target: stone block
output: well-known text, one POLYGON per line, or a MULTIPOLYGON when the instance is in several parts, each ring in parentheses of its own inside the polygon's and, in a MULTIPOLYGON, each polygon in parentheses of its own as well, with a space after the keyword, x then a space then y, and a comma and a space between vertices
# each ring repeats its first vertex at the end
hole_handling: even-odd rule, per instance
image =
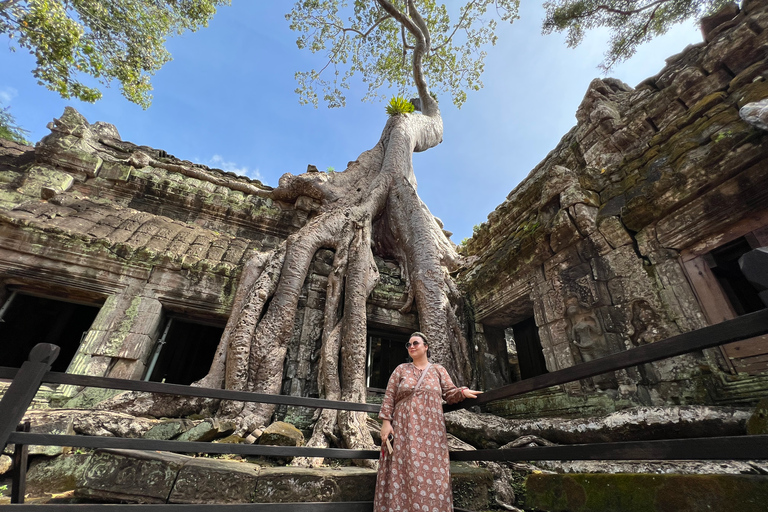
POLYGON ((289 423, 283 422, 274 422, 268 427, 264 431, 259 439, 259 445, 285 446, 304 446, 304 437, 301 431, 289 423))
POLYGON ((164 421, 154 426, 145 433, 142 437, 146 439, 165 440, 170 440, 185 432, 194 426, 190 420, 182 419, 174 419, 172 420, 164 421))
MULTIPOLYGON (((255 502, 262 503, 300 502, 306 501, 325 502, 337 501, 341 491, 335 480, 327 477, 327 471, 307 468, 291 468, 290 473, 284 468, 275 467, 261 469, 255 488, 255 502)), ((366 501, 373 501, 375 484, 370 489, 370 493, 366 501)))
POLYGON ((145 334, 141 334, 129 332, 122 338, 122 342, 116 356, 123 359, 140 360, 145 361, 148 357, 154 343, 153 338, 145 334))
POLYGON ((553 346, 554 357, 557 363, 557 369, 563 369, 574 366, 576 363, 572 350, 570 341, 553 346))
POLYGON ((582 237, 573 223, 567 210, 559 210, 552 222, 550 237, 550 246, 553 252, 557 253, 567 247, 572 245, 582 237))
POLYGON ((746 424, 747 434, 754 435, 763 435, 768 434, 768 399, 763 399, 758 403, 746 424))
POLYGON ((182 466, 194 459, 190 457, 164 452, 155 452, 131 450, 98 450, 92 454, 85 466, 82 477, 78 480, 75 495, 79 497, 108 501, 125 501, 133 503, 166 503, 182 466))
POLYGON ((215 418, 211 418, 203 421, 181 434, 177 439, 178 441, 199 442, 208 442, 218 438, 225 437, 232 434, 236 428, 236 424, 231 421, 221 421, 215 418))
POLYGON ((72 175, 60 170, 54 169, 48 166, 36 165, 31 168, 26 172, 24 181, 18 190, 22 194, 37 198, 41 197, 41 190, 43 187, 51 189, 56 193, 60 193, 69 190, 75 181, 72 175))
POLYGON ((168 500, 169 503, 219 503, 223 504, 232 503, 253 503, 256 499, 256 490, 260 468, 256 465, 247 463, 203 458, 198 458, 188 462, 181 468, 172 491, 168 500))
POLYGON ((116 181, 125 182, 129 180, 132 167, 123 165, 117 162, 103 162, 103 163, 99 172, 99 177, 105 179, 116 181))
POLYGON ((12 469, 13 465, 13 461, 10 456, 4 454, 0 454, 0 475, 3 475, 7 473, 12 469))
POLYGON ((103 162, 101 158, 96 155, 72 147, 68 150, 48 151, 42 149, 36 152, 36 157, 39 161, 49 163, 67 169, 82 173, 91 178, 96 177, 103 162))
POLYGON ((32 496, 43 496, 47 494, 61 493, 74 490, 78 481, 82 475, 85 464, 91 454, 77 453, 69 453, 58 457, 48 458, 34 458, 30 463, 27 475, 27 487, 26 492, 32 496))
POLYGON ((617 511, 652 512, 674 510, 678 512, 697 512, 703 510, 720 511, 763 512, 768 501, 768 477, 761 475, 704 475, 650 474, 540 474, 533 473, 526 478, 526 507, 551 512, 610 512, 617 511))
POLYGON ((143 361, 130 359, 117 359, 109 372, 108 377, 112 378, 132 380, 138 380, 143 377, 146 369, 146 365, 143 361))
POLYGON ((490 491, 493 487, 493 474, 487 469, 460 463, 451 463, 451 475, 454 506, 460 508, 471 510, 487 510, 489 506, 489 495, 490 491))

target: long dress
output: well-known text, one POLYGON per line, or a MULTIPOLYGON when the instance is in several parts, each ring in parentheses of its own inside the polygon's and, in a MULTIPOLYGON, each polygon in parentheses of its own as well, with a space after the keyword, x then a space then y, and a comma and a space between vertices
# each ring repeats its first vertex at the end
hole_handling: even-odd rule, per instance
POLYGON ((462 389, 455 386, 443 366, 434 364, 429 368, 417 391, 413 391, 423 372, 410 362, 397 366, 390 378, 378 418, 391 420, 394 432, 393 454, 383 447, 378 472, 373 512, 417 511, 422 512, 453 512, 448 446, 442 407, 442 402, 455 403, 464 399, 462 389))

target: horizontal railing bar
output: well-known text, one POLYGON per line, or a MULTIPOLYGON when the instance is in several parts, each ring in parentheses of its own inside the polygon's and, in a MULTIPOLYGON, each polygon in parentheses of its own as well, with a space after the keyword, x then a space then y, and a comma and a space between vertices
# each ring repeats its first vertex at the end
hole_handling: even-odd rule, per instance
POLYGON ((768 333, 768 308, 736 318, 639 347, 616 353, 588 362, 581 363, 571 367, 523 380, 485 392, 473 400, 466 400, 457 404, 445 406, 444 411, 451 411, 510 397, 618 370, 728 343, 768 333))
MULTIPOLYGON (((461 461, 588 460, 753 460, 768 459, 768 435, 754 435, 683 439, 598 443, 510 449, 505 450, 495 449, 450 452, 450 460, 461 461)), ((154 450, 187 453, 230 454, 281 457, 323 457, 353 459, 378 459, 380 450, 358 450, 331 448, 295 447, 156 440, 26 433, 15 432, 10 435, 9 444, 145 450, 150 451, 154 450)))
MULTIPOLYGON (((47 372, 43 378, 43 382, 57 384, 137 391, 172 395, 231 400, 246 402, 254 402, 284 405, 378 413, 381 405, 329 400, 325 399, 279 395, 197 387, 193 387, 184 385, 80 375, 56 372, 47 372)), ((0 378, 13 378, 18 369, 0 367, 0 378)))
POLYGON ((552 460, 757 460, 768 459, 768 435, 738 436, 661 440, 617 442, 520 448, 502 450, 498 449, 488 449, 472 451, 453 451, 449 453, 452 461, 529 461, 552 460))
POLYGON ((65 446, 72 447, 126 449, 152 451, 163 451, 188 453, 229 454, 282 457, 324 457, 350 459, 379 459, 380 450, 363 450, 332 448, 275 446, 231 443, 194 442, 90 436, 46 434, 15 432, 9 435, 9 444, 19 444, 49 446, 65 446))
POLYGON ((32 512, 51 512, 57 510, 83 512, 121 511, 154 512, 214 512, 223 509, 228 512, 248 512, 252 511, 287 512, 369 512, 373 510, 373 502, 296 502, 294 503, 259 503, 237 504, 85 504, 29 504, 3 505, 3 511, 32 512))

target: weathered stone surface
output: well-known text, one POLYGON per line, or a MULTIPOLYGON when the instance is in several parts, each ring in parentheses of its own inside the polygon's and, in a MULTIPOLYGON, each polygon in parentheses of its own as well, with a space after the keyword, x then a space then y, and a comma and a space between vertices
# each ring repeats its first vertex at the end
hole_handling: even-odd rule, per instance
POLYGON ((677 406, 673 407, 640 407, 617 412, 606 416, 576 419, 544 418, 533 420, 510 420, 487 414, 478 414, 464 410, 447 413, 445 417, 448 431, 465 441, 477 447, 497 447, 525 435, 536 435, 556 443, 569 444, 633 440, 715 436, 744 434, 750 413, 745 409, 706 407, 702 406, 677 406))
POLYGON ((768 399, 763 399, 758 404, 747 421, 746 429, 748 434, 755 435, 768 434, 768 399))
POLYGON ((763 511, 768 500, 768 477, 749 475, 640 475, 572 474, 568 475, 532 474, 526 479, 526 505, 536 509, 558 512, 606 512, 620 510, 624 512, 652 512, 656 511, 697 512, 703 510, 753 512, 763 511))
POLYGON ((256 465, 243 462, 238 462, 201 458, 186 462, 179 472, 167 502, 172 503, 249 503, 258 500, 255 491, 257 485, 260 468, 256 465))
MULTIPOLYGON (((269 503, 312 501, 326 502, 357 501, 373 501, 377 470, 354 467, 319 468, 273 467, 263 468, 251 463, 205 458, 193 458, 162 452, 145 452, 129 450, 100 450, 90 455, 81 472, 63 471, 55 478, 71 478, 71 474, 77 473, 76 496, 105 501, 120 500, 131 503, 244 503, 252 502, 269 503)), ((486 469, 464 464, 453 463, 451 469, 455 505, 478 510, 486 509, 489 504, 489 493, 493 483, 492 473, 486 469)))
POLYGON ((739 114, 742 119, 748 123, 762 130, 768 130, 768 99, 763 100, 751 103, 745 105, 739 110, 739 114))
POLYGON ((194 426, 191 421, 182 419, 175 419, 173 420, 161 421, 145 432, 142 437, 146 439, 167 440, 171 440, 190 429, 194 426))
POLYGON ((13 466, 13 461, 8 455, 0 454, 0 475, 5 474, 11 470, 13 466))
POLYGON ((712 461, 585 461, 536 461, 535 465, 540 468, 558 473, 636 473, 659 474, 687 474, 691 475, 714 474, 766 474, 766 465, 764 461, 726 461, 720 460, 712 461))
POLYGON ((31 422, 31 431, 37 433, 64 434, 64 433, 97 436, 132 438, 139 438, 159 422, 155 420, 132 416, 128 414, 105 411, 87 411, 71 409, 52 409, 37 411, 28 411, 23 418, 31 422))
POLYGON ((459 463, 452 463, 451 468, 452 490, 453 490, 454 506, 471 510, 482 510, 487 508, 489 503, 489 492, 493 487, 493 476, 491 472, 484 468, 475 467, 459 463))
POLYGON ((191 428, 185 431, 178 436, 177 440, 181 441, 202 442, 207 442, 219 438, 231 435, 235 430, 237 426, 235 422, 231 421, 222 421, 215 418, 211 418, 203 421, 191 428))
POLYGON ((289 423, 283 422, 274 422, 265 429, 259 439, 258 444, 262 445, 285 446, 303 446, 305 441, 302 432, 289 423))
POLYGON ((183 465, 191 460, 191 457, 162 452, 145 452, 133 450, 99 450, 90 457, 77 484, 76 496, 108 501, 124 500, 135 503, 166 503, 170 495, 179 472, 183 465))
POLYGON ((33 496, 42 496, 46 494, 61 493, 75 489, 77 481, 81 479, 85 466, 90 454, 80 453, 68 453, 55 457, 34 457, 30 464, 27 475, 27 492, 33 496))

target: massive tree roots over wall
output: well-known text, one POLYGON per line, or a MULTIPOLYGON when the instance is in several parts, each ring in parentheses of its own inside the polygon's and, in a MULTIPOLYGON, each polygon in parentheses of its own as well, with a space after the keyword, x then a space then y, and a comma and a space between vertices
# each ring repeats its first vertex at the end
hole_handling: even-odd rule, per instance
MULTIPOLYGON (((434 359, 444 364, 460 383, 470 372, 466 343, 458 319, 459 295, 448 273, 458 263, 455 249, 416 192, 411 153, 436 146, 442 139, 442 122, 435 104, 429 113, 395 115, 388 120, 379 143, 356 160, 342 173, 309 173, 297 176, 285 174, 272 194, 276 200, 312 202, 315 212, 308 223, 273 252, 250 261, 244 271, 230 318, 209 373, 198 385, 274 394, 280 393, 286 349, 291 336, 300 293, 316 251, 330 248, 335 254, 327 286, 319 375, 321 395, 326 399, 364 402, 366 397, 366 300, 379 278, 372 252, 398 260, 408 281, 409 299, 403 311, 416 305, 422 329, 430 339, 434 359)), ((372 448, 374 444, 365 422, 365 413, 325 410, 320 412, 309 446, 329 446, 329 441, 343 439, 343 445, 350 448, 372 448)), ((223 402, 217 415, 236 418, 244 433, 269 423, 274 405, 233 402, 223 402)), ((299 463, 312 464, 318 460, 303 460, 299 463)))

